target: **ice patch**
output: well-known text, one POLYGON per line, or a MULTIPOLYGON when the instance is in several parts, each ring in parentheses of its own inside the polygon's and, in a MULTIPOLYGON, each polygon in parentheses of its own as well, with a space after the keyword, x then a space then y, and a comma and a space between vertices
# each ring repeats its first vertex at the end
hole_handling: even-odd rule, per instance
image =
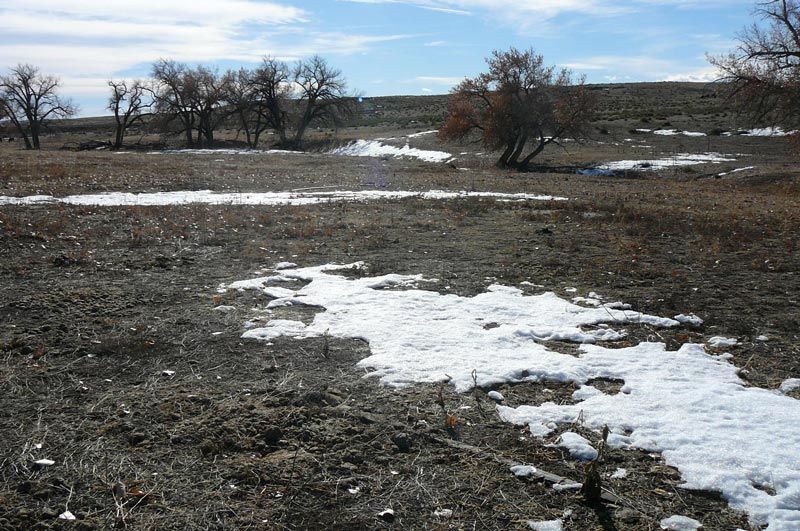
POLYGON ((349 191, 309 192, 304 193, 282 192, 222 193, 206 191, 181 191, 146 193, 109 192, 109 193, 77 195, 58 198, 51 196, 40 195, 23 197, 0 196, 0 205, 14 205, 61 204, 92 206, 158 206, 196 204, 227 205, 305 205, 340 202, 360 202, 382 200, 399 200, 409 198, 416 198, 430 200, 444 200, 466 198, 483 198, 501 201, 553 200, 560 201, 568 199, 563 197, 518 193, 514 194, 504 193, 430 190, 426 192, 373 190, 349 191))
POLYGON ((328 153, 334 155, 364 157, 381 157, 388 156, 396 158, 414 158, 428 162, 435 162, 437 163, 446 162, 454 158, 450 153, 439 151, 421 150, 416 148, 412 148, 407 144, 402 148, 385 144, 374 140, 358 140, 347 145, 332 150, 328 153))
POLYGON ((306 335, 306 326, 303 322, 288 320, 272 320, 267 323, 265 327, 259 328, 254 328, 245 332, 241 338, 250 339, 269 340, 284 336, 296 337, 306 335))

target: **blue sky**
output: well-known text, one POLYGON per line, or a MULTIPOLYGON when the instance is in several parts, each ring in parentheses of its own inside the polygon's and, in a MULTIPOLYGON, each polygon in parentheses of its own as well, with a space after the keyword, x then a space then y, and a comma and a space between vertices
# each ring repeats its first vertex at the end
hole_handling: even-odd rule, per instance
POLYGON ((63 92, 81 106, 81 116, 105 114, 106 79, 145 77, 153 61, 164 56, 186 62, 218 65, 219 70, 253 64, 266 54, 292 61, 317 52, 343 71, 351 87, 366 95, 446 93, 460 78, 477 74, 484 67, 484 58, 494 49, 534 47, 550 63, 568 67, 586 75, 589 82, 609 82, 713 79, 714 73, 705 60, 705 53, 720 54, 733 48, 737 32, 752 21, 753 0, 227 0, 200 0, 173 2, 166 0, 24 0, 0 0, 0 71, 21 62, 29 62, 63 78, 63 92))

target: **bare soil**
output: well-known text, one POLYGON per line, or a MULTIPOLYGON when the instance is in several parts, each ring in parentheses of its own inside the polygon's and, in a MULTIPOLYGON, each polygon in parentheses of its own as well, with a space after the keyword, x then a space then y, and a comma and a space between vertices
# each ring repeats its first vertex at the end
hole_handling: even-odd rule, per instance
MULTIPOLYGON (((525 529, 529 520, 563 519, 566 529, 658 529, 660 519, 679 513, 702 521, 705 529, 750 529, 745 516, 730 509, 717 493, 683 490, 679 473, 648 452, 610 451, 600 469, 604 488, 617 502, 589 505, 576 490, 556 491, 548 482, 515 478, 504 461, 522 462, 575 481, 584 481, 583 464, 544 441, 499 419, 485 389, 458 395, 449 386, 417 385, 398 390, 383 387, 354 366, 370 349, 359 340, 277 339, 268 344, 240 339, 245 321, 267 302, 248 292, 217 293, 218 284, 248 278, 282 260, 307 265, 365 260, 368 274, 421 273, 444 280, 438 287, 463 296, 481 293, 490 282, 517 285, 526 280, 545 288, 524 287, 530 293, 576 287, 580 295, 592 290, 646 312, 667 316, 693 312, 705 319, 704 327, 669 330, 634 328, 628 342, 655 339, 672 347, 718 335, 739 338, 740 345, 730 349, 748 384, 776 389, 785 378, 800 377, 800 241, 800 178, 781 140, 713 137, 715 151, 747 154, 734 163, 618 178, 581 176, 565 171, 521 175, 496 171, 476 147, 437 146, 434 137, 419 137, 413 146, 468 152, 452 166, 409 161, 334 157, 319 153, 300 155, 165 155, 18 151, 6 144, 0 147, 0 195, 65 194, 105 191, 212 190, 281 191, 315 187, 521 191, 566 196, 570 201, 507 203, 474 199, 443 201, 406 200, 290 207, 206 206, 141 207, 1 206, 0 220, 0 529, 377 529, 525 529), (724 170, 753 165, 757 169, 716 178, 724 170), (610 479, 616 468, 627 468, 627 479, 610 479), (220 304, 237 308, 229 314, 212 310, 220 304), (53 466, 35 466, 41 457, 56 461, 53 466), (68 509, 76 521, 57 518, 68 509)), ((594 143, 546 154, 545 166, 577 166, 639 154, 623 142, 627 125, 615 133, 619 142, 594 143)), ((571 385, 545 383, 498 387, 511 405, 571 400, 571 385)), ((707 139, 650 138, 659 154, 686 147, 705 152, 707 139)), ((311 320, 314 310, 294 310, 291 319, 311 320)), ((595 442, 600 437, 577 424, 573 428, 595 442)), ((356 138, 366 129, 340 133, 356 138)), ((572 353, 574 345, 552 347, 572 353)))

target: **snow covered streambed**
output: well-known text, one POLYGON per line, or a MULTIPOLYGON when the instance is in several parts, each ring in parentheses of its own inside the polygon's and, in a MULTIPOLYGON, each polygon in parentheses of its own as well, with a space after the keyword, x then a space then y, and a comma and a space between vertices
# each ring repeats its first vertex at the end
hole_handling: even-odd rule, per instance
POLYGON ((567 200, 562 197, 520 193, 513 194, 507 193, 432 190, 423 192, 409 191, 368 190, 354 191, 221 193, 208 190, 201 191, 181 191, 146 193, 135 193, 115 192, 58 197, 43 195, 20 197, 0 196, 0 205, 66 204, 92 206, 161 206, 195 204, 228 205, 305 205, 335 202, 349 202, 379 200, 397 200, 411 198, 438 200, 465 198, 483 198, 501 201, 552 200, 567 200))
POLYGON ((271 299, 268 308, 299 304, 323 307, 311 324, 277 319, 247 330, 242 337, 267 340, 284 335, 298 338, 324 335, 367 340, 372 354, 358 364, 389 386, 402 386, 420 382, 439 382, 449 375, 454 386, 462 392, 471 388, 473 368, 480 387, 512 382, 552 380, 579 384, 571 404, 497 406, 500 416, 510 422, 529 426, 534 436, 545 437, 560 425, 573 423, 581 414, 587 426, 597 429, 609 425, 611 447, 661 452, 666 462, 680 470, 687 488, 719 490, 733 507, 747 512, 753 524, 768 524, 771 530, 799 529, 800 523, 800 402, 777 391, 746 387, 727 357, 710 355, 702 344, 687 344, 672 352, 660 343, 644 343, 619 350, 594 344, 624 338, 624 327, 638 322, 663 327, 680 326, 678 320, 633 312, 620 303, 598 307, 582 307, 550 293, 528 297, 514 287, 495 285, 476 297, 464 297, 416 288, 427 281, 420 275, 393 275, 349 280, 336 273, 359 264, 298 268, 292 264, 280 264, 284 268, 268 276, 223 285, 219 289, 256 289, 271 299), (610 396, 586 383, 595 377, 625 380, 621 392, 610 396), (562 354, 547 347, 549 341, 572 341, 582 343, 580 357, 562 354), (309 282, 301 288, 292 282, 297 280, 309 282))

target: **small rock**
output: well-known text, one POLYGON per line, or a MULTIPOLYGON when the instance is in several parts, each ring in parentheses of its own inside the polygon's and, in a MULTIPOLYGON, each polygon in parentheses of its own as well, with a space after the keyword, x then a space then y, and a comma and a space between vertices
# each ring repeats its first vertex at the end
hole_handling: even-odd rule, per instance
POLYGON ((399 432, 394 434, 391 438, 391 440, 400 452, 406 453, 410 451, 413 444, 413 440, 411 436, 403 432, 399 432))
POLYGON ((72 513, 68 510, 67 510, 62 513, 58 515, 58 518, 64 520, 70 520, 68 521, 76 520, 76 518, 73 513, 72 513))

